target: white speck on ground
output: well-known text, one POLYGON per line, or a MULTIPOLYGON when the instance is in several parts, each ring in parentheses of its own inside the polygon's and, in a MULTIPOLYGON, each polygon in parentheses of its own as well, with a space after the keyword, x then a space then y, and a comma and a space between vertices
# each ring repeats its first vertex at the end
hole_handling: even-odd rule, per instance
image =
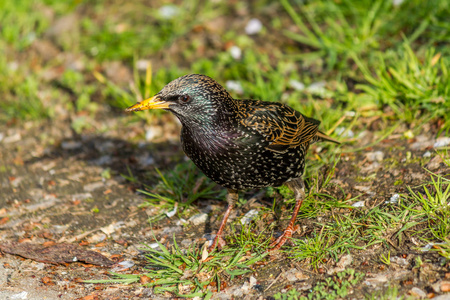
POLYGON ((242 55, 242 50, 237 46, 231 46, 229 50, 230 54, 233 58, 237 60, 241 59, 242 55))
POLYGON ((353 204, 351 205, 354 207, 364 207, 365 205, 365 201, 360 201, 356 202, 353 204))
POLYGON ((238 94, 243 94, 243 89, 241 83, 239 81, 229 80, 227 81, 226 82, 226 87, 228 90, 236 92, 238 94))
POLYGON ((260 20, 255 18, 251 18, 253 19, 250 19, 245 28, 245 32, 249 35, 254 35, 258 33, 262 30, 263 26, 260 20))
POLYGON ((292 78, 289 82, 290 86, 294 89, 298 91, 301 91, 305 89, 305 84, 297 80, 293 79, 292 78))
POLYGON ((434 144, 434 148, 444 147, 450 144, 450 137, 439 137, 434 144))
POLYGON ((251 222, 258 214, 258 210, 254 209, 253 209, 249 211, 240 219, 241 223, 245 225, 251 222))
POLYGON ((380 151, 377 151, 373 152, 369 152, 365 155, 368 160, 372 162, 375 161, 381 162, 384 158, 384 153, 380 151))

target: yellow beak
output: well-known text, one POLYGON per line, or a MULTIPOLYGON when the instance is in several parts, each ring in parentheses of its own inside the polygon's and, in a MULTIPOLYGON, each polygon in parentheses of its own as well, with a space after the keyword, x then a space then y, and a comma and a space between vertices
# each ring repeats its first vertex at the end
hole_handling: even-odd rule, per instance
POLYGON ((169 103, 160 99, 158 95, 155 96, 150 98, 149 98, 129 107, 124 111, 129 112, 130 112, 146 110, 151 109, 162 109, 169 108, 169 103))

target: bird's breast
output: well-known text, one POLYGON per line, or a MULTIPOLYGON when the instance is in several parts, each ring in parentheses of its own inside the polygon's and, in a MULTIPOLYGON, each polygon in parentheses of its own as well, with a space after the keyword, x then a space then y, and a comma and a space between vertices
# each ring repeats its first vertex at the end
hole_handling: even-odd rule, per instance
POLYGON ((304 163, 304 155, 306 151, 306 147, 293 148, 286 152, 281 154, 268 149, 268 142, 257 136, 253 136, 247 132, 234 131, 234 132, 206 132, 199 131, 193 132, 187 128, 182 130, 181 139, 183 149, 186 154, 203 173, 217 183, 227 188, 238 189, 256 188, 268 186, 277 186, 293 178, 297 178, 303 173, 304 163))

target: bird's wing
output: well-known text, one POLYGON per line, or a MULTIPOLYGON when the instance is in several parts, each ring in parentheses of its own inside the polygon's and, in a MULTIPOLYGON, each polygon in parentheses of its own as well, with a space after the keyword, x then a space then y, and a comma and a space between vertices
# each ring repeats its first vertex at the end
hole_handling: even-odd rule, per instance
POLYGON ((270 144, 265 148, 277 152, 284 152, 289 148, 300 146, 301 144, 309 142, 314 138, 318 131, 319 121, 303 116, 302 114, 289 107, 279 103, 270 103, 258 101, 256 104, 248 106, 244 115, 241 115, 241 124, 250 129, 258 132, 270 144))

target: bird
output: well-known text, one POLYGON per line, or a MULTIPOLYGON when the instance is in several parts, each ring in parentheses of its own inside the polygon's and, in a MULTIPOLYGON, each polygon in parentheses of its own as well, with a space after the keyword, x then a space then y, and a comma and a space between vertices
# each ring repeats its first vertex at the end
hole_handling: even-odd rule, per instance
POLYGON ((230 214, 238 199, 238 192, 242 190, 263 188, 271 186, 276 187, 284 184, 294 192, 296 203, 290 220, 285 230, 269 247, 268 251, 279 250, 293 234, 296 218, 305 196, 305 187, 302 177, 305 167, 305 160, 310 144, 321 141, 340 143, 319 130, 320 121, 308 117, 282 103, 248 99, 234 99, 226 89, 213 79, 205 75, 197 74, 189 74, 173 80, 154 96, 128 107, 125 111, 132 112, 153 109, 162 109, 173 113, 179 120, 182 126, 180 138, 183 151, 205 175, 227 190, 226 200, 228 205, 216 235, 207 251, 212 252, 222 239, 223 232, 230 214))

